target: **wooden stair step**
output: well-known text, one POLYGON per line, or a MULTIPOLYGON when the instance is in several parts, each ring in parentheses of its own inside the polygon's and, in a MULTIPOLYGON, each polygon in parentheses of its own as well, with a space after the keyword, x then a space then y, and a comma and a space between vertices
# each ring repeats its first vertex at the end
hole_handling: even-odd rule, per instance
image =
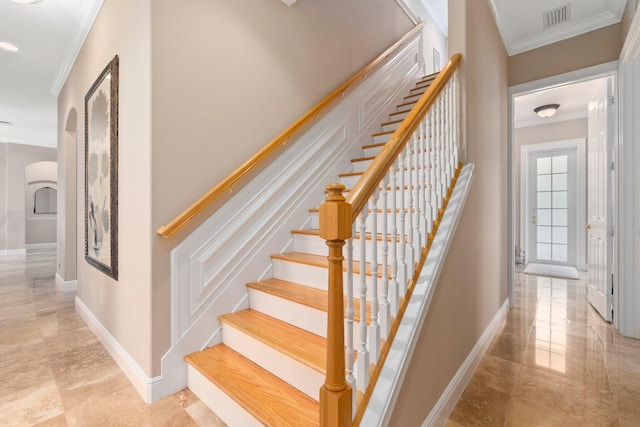
POLYGON ((417 99, 412 101, 407 102, 403 102, 403 103, 397 105, 397 108, 411 107, 417 103, 417 99))
POLYGON ((396 130, 391 130, 393 131, 380 132, 372 134, 372 137, 383 136, 387 135, 388 136, 392 136, 395 131, 396 130))
MULTIPOLYGON (((325 291, 294 283, 278 279, 268 279, 260 281, 254 282, 247 284, 247 287, 279 297, 312 308, 325 312, 328 312, 328 293, 325 291)), ((354 300, 354 321, 360 322, 360 300, 354 300)), ((370 322, 371 312, 370 303, 367 301, 367 322, 370 322)), ((346 296, 344 306, 346 309, 346 296)))
POLYGON ((339 174, 340 179, 341 178, 346 177, 359 176, 363 175, 363 172, 350 172, 348 173, 343 173, 339 174))
POLYGON ((319 426, 319 403, 225 345, 221 344, 208 349, 186 356, 185 360, 203 375, 233 399, 262 423, 268 426, 319 426))
MULTIPOLYGON (((288 253, 274 254, 270 257, 274 259, 291 262, 313 266, 327 269, 328 265, 327 257, 318 255, 295 252, 286 252, 288 253)), ((354 274, 360 274, 360 261, 353 261, 353 266, 354 274)), ((370 263, 365 263, 366 275, 371 275, 370 263)), ((382 278, 382 266, 379 265, 378 277, 382 278)), ((346 264, 343 269, 346 271, 346 264)), ((390 274, 388 278, 391 278, 390 274)))
POLYGON ((381 126, 386 126, 390 125, 399 124, 403 122, 402 118, 397 120, 394 120, 386 122, 381 124, 381 126))
POLYGON ((392 113, 389 114, 390 118, 393 118, 393 116, 397 116, 400 115, 405 114, 411 111, 411 109, 409 108, 406 109, 401 111, 399 111, 392 113))
POLYGON ((322 374, 326 373, 326 339, 254 310, 248 309, 220 316, 219 320, 223 323, 235 328, 322 374))

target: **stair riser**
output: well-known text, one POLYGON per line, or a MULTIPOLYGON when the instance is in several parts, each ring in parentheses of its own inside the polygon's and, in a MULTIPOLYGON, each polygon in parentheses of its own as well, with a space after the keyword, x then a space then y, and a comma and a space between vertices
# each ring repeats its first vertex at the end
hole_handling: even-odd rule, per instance
POLYGON ((391 114, 390 117, 389 115, 390 120, 404 120, 404 118, 406 118, 409 113, 409 111, 404 111, 404 109, 402 113, 391 114))
POLYGON ((410 90, 410 94, 413 95, 421 95, 425 92, 429 85, 428 84, 424 84, 422 85, 410 90))
POLYGON ((372 161, 373 160, 362 160, 364 161, 360 161, 352 162, 352 171, 355 172, 364 172, 370 165, 372 161))
MULTIPOLYGON (((303 283, 307 286, 327 291, 328 281, 328 272, 326 268, 318 267, 306 264, 275 259, 273 260, 274 270, 274 277, 279 279, 297 283, 303 283)), ((367 294, 369 299, 372 294, 372 278, 366 275, 367 294)), ((382 292, 381 279, 378 277, 378 298, 382 299, 382 292)), ((358 293, 359 280, 359 275, 356 275, 354 286, 356 296, 358 293)), ((343 278, 343 283, 347 284, 347 275, 344 271, 343 278)))
POLYGON ((190 364, 187 364, 187 383, 190 390, 218 416, 223 421, 230 426, 263 427, 263 424, 255 418, 239 404, 209 380, 190 364))
MULTIPOLYGON (((398 127, 401 124, 399 123, 390 123, 382 126, 382 132, 384 132, 395 131, 398 127)), ((398 120, 397 118, 396 120, 398 120)))
MULTIPOLYGON (((326 312, 322 311, 300 304, 263 292, 254 289, 250 289, 250 305, 253 310, 259 311, 277 319, 295 326, 322 337, 326 339, 327 333, 327 316, 326 312)), ((360 339, 360 330, 356 327, 354 330, 354 339, 357 343, 360 339)), ((347 336, 347 327, 345 324, 345 336, 347 336)))
POLYGON ((377 144, 384 143, 388 141, 392 134, 384 134, 380 135, 377 135, 372 137, 371 144, 377 144))
POLYGON ((416 102, 420 99, 421 95, 422 94, 413 94, 404 98, 404 102, 416 102))
POLYGON ((324 382, 324 375, 256 339, 229 325, 223 323, 222 327, 223 343, 236 351, 242 355, 309 396, 313 399, 319 400, 319 390, 324 382))
MULTIPOLYGON (((384 145, 380 145, 382 146, 379 146, 363 148, 362 153, 363 151, 363 157, 374 157, 378 155, 382 150, 384 147, 384 145)), ((385 143, 388 141, 382 141, 385 143)), ((347 187, 350 188, 352 187, 347 187)))
POLYGON ((401 111, 410 110, 415 104, 415 102, 403 102, 396 107, 396 111, 401 111))
MULTIPOLYGON (((389 213, 387 216, 387 231, 390 235, 394 221, 394 217, 389 213)), ((376 217, 377 221, 377 228, 379 234, 382 230, 383 221, 383 217, 381 213, 378 213, 376 217)), ((367 229, 370 230, 374 216, 370 215, 367 218, 366 223, 367 229)), ((312 216, 312 223, 319 223, 318 213, 314 213, 312 216)), ((407 215, 409 214, 407 212, 405 215, 405 221, 408 221, 407 215)), ((318 230, 318 227, 314 228, 318 230)))
MULTIPOLYGON (((328 256, 328 249, 323 239, 318 236, 298 235, 294 235, 294 248, 296 252, 312 254, 323 256, 328 256)), ((360 250, 361 239, 353 239, 353 259, 356 261, 361 261, 360 250)), ((377 241, 377 258, 380 271, 382 271, 383 255, 383 241, 377 241)), ((371 240, 366 240, 366 248, 368 255, 371 251, 371 240)), ((387 243, 387 250, 389 259, 390 259, 391 249, 391 241, 387 243)), ((343 253, 346 257, 346 244, 343 248, 343 253)))

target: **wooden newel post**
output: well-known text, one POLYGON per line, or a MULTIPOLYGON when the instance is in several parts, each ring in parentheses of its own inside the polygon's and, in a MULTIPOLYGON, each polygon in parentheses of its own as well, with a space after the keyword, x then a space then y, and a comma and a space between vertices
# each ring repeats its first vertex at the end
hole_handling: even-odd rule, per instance
POLYGON ((345 201, 343 194, 345 187, 342 183, 332 183, 327 186, 326 190, 328 194, 325 203, 320 205, 319 215, 320 225, 319 234, 321 238, 325 239, 329 250, 328 299, 329 297, 327 332, 327 366, 325 383, 320 390, 320 425, 325 427, 352 426, 352 391, 345 378, 344 316, 343 299, 343 262, 342 247, 352 234, 352 206, 345 201))

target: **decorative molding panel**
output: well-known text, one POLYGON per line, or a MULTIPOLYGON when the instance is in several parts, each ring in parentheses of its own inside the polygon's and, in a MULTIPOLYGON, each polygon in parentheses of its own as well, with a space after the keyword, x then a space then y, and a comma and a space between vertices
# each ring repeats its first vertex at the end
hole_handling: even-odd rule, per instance
POLYGON ((273 268, 269 254, 280 253, 290 248, 293 241, 290 230, 304 227, 310 220, 308 209, 319 205, 323 200, 324 189, 327 184, 338 179, 338 173, 350 169, 350 159, 358 156, 363 145, 369 143, 372 134, 380 130, 376 127, 395 106, 400 96, 419 77, 420 33, 356 86, 322 118, 290 144, 284 152, 171 252, 171 316, 172 346, 162 359, 162 374, 154 391, 153 401, 184 388, 187 383, 187 369, 184 356, 221 341, 218 316, 249 307, 247 283, 271 276, 273 268), (370 117, 361 116, 364 108, 370 117))

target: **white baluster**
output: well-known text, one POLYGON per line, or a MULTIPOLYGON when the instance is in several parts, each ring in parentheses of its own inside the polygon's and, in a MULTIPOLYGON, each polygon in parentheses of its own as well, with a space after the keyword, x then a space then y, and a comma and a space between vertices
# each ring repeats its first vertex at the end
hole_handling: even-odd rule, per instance
MULTIPOLYGON (((420 259, 421 238, 420 229, 420 184, 419 177, 421 165, 420 164, 420 128, 414 132, 413 139, 413 169, 412 173, 413 177, 413 196, 412 201, 413 211, 413 244, 414 262, 413 267, 420 259)), ((420 123, 419 128, 422 127, 420 123)))
POLYGON ((398 157, 399 175, 398 191, 399 199, 398 227, 399 247, 399 270, 398 275, 399 293, 400 297, 404 297, 406 293, 407 275, 406 247, 405 230, 405 193, 404 189, 405 185, 405 156, 403 151, 398 157))
POLYGON ((427 221, 426 218, 426 194, 427 190, 426 183, 426 159, 425 159, 427 147, 427 131, 426 133, 427 125, 427 114, 425 117, 420 123, 420 134, 419 159, 419 204, 420 208, 419 212, 420 222, 420 228, 419 226, 421 237, 419 247, 426 246, 427 221))
POLYGON ((450 127, 451 123, 450 114, 450 85, 448 82, 445 87, 444 98, 443 100, 445 112, 445 147, 444 151, 445 169, 445 190, 446 188, 445 194, 448 193, 448 189, 450 186, 452 177, 451 168, 450 148, 451 144, 450 145, 451 132, 450 127))
MULTIPOLYGON (((378 271, 379 267, 378 260, 378 239, 377 224, 378 220, 377 209, 377 200, 379 195, 379 191, 377 188, 368 202, 372 217, 371 225, 370 256, 371 293, 370 297, 371 303, 371 323, 369 326, 369 350, 371 363, 377 363, 380 353, 380 327, 378 319, 378 311, 379 307, 378 294, 378 271)), ((367 268, 363 260, 360 268, 367 268)))
POLYGON ((397 182, 398 160, 396 159, 390 171, 391 205, 391 215, 392 219, 391 226, 391 272, 390 295, 390 303, 391 313, 395 316, 397 315, 399 308, 399 298, 398 273, 398 229, 397 222, 399 218, 397 207, 397 182))
MULTIPOLYGON (((354 282, 353 259, 353 237, 347 240, 346 251, 347 276, 346 291, 347 304, 346 309, 346 333, 345 337, 346 355, 346 381, 352 389, 352 406, 355 411, 357 409, 356 402, 357 392, 356 381, 354 375, 354 316, 355 312, 354 307, 354 295, 353 291, 354 282)), ((356 223, 354 222, 352 226, 352 236, 356 236, 356 223)))
POLYGON ((442 93, 439 98, 439 102, 441 113, 441 135, 439 155, 440 175, 440 192, 441 196, 440 201, 439 208, 442 208, 443 204, 443 200, 446 196, 446 176, 445 147, 445 142, 446 138, 445 131, 445 121, 446 119, 444 107, 444 101, 442 93))
POLYGON ((436 112, 436 127, 435 152, 435 167, 436 189, 436 210, 442 208, 442 193, 441 168, 442 164, 440 160, 440 156, 442 137, 442 130, 441 126, 442 118, 441 105, 438 99, 434 105, 436 112))
POLYGON ((381 248, 382 274, 382 300, 379 309, 380 316, 379 320, 381 328, 380 331, 381 338, 386 340, 389 335, 391 318, 390 314, 389 291, 389 267, 388 222, 389 214, 388 216, 387 190, 388 180, 390 172, 382 179, 381 187, 382 227, 381 234, 382 244, 381 248))
MULTIPOLYGON (((413 170, 412 141, 408 141, 404 149, 404 154, 406 157, 406 166, 407 170, 406 174, 407 178, 406 194, 407 198, 406 202, 407 210, 407 217, 405 233, 407 241, 406 248, 406 253, 408 272, 408 276, 406 277, 406 281, 410 280, 413 276, 415 265, 415 254, 413 246, 413 215, 414 203, 412 187, 413 187, 413 170)), ((411 137, 415 139, 415 134, 411 137)))
POLYGON ((429 124, 428 153, 427 153, 429 161, 428 174, 429 189, 428 194, 429 218, 429 232, 431 233, 433 229, 433 223, 436 219, 435 208, 437 202, 435 194, 435 123, 436 118, 435 112, 432 108, 428 113, 429 117, 429 124))
POLYGON ((459 97, 458 74, 456 70, 453 77, 454 97, 454 108, 453 106, 454 118, 453 128, 454 132, 454 163, 456 169, 458 167, 459 159, 459 142, 460 144, 459 135, 459 97))
POLYGON ((366 314, 367 301, 366 264, 365 266, 366 254, 366 225, 367 209, 363 209, 358 218, 360 257, 359 265, 360 269, 360 280, 359 293, 360 299, 360 345, 358 349, 357 370, 356 381, 357 379, 357 389, 364 392, 367 388, 369 383, 369 353, 367 347, 367 312, 366 314))

